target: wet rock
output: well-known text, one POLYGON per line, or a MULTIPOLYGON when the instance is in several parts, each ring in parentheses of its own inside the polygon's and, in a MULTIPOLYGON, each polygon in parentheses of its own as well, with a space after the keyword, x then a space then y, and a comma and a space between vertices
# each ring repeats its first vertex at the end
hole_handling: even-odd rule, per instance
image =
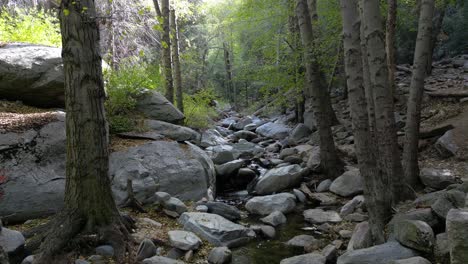
POLYGON ((343 217, 348 215, 352 213, 364 203, 364 197, 363 195, 359 195, 357 196, 356 196, 342 207, 340 211, 340 215, 343 217))
POLYGON ((106 257, 113 257, 114 255, 114 248, 112 246, 108 245, 104 245, 96 247, 95 251, 97 255, 103 256, 106 257))
POLYGON ((184 264, 184 262, 180 261, 165 257, 159 256, 153 256, 153 257, 143 260, 142 264, 184 264))
POLYGON ((228 162, 232 161, 236 159, 236 157, 234 154, 234 150, 232 146, 228 145, 219 145, 215 146, 206 148, 207 153, 214 163, 215 164, 224 164, 228 162))
POLYGON ((216 246, 221 246, 234 247, 244 245, 254 236, 253 231, 240 225, 234 223, 221 216, 215 214, 192 212, 182 214, 178 221, 184 228, 184 230, 190 231, 195 233, 204 239, 216 246))
POLYGON ((431 264, 431 262, 424 258, 420 257, 412 257, 414 258, 410 258, 401 260, 396 260, 389 263, 391 264, 431 264))
POLYGON ((245 130, 241 130, 234 133, 234 137, 235 136, 240 139, 244 139, 248 141, 250 141, 256 138, 257 136, 257 134, 253 132, 245 130))
POLYGON ((275 237, 276 236, 276 232, 275 228, 269 225, 254 225, 250 227, 250 228, 258 234, 269 239, 271 239, 275 237))
POLYGON ((431 227, 426 223, 422 221, 414 220, 404 220, 395 224, 394 230, 396 239, 404 246, 424 252, 431 253, 434 245, 435 241, 434 233, 431 227))
POLYGON ((241 214, 239 210, 235 207, 221 202, 208 202, 204 204, 204 205, 208 207, 208 212, 213 214, 217 214, 231 221, 236 221, 241 219, 241 214))
POLYGON ((140 94, 136 99, 136 109, 144 114, 149 118, 172 123, 180 123, 185 118, 184 114, 180 111, 161 94, 153 90, 147 90, 140 94))
POLYGON ((347 171, 337 178, 333 182, 330 187, 330 191, 340 196, 347 197, 359 194, 363 192, 363 186, 362 179, 360 173, 358 169, 352 169, 347 171))
POLYGON ((278 211, 275 211, 265 217, 260 219, 260 221, 266 224, 268 224, 275 227, 279 225, 285 224, 287 222, 287 218, 286 217, 282 212, 278 211))
POLYGON ((293 189, 293 192, 296 197, 297 200, 302 203, 306 202, 307 199, 304 193, 301 191, 297 189, 293 189))
POLYGON ((326 259, 323 255, 315 253, 311 253, 309 254, 300 255, 290 258, 284 259, 279 263, 282 264, 325 264, 326 260, 326 259))
POLYGON ((365 248, 372 246, 372 240, 371 233, 370 231, 368 222, 363 222, 358 224, 357 224, 354 230, 350 240, 348 244, 347 249, 348 251, 365 248))
POLYGON ((320 183, 317 187, 316 190, 316 192, 324 192, 329 191, 329 189, 332 183, 332 181, 333 180, 327 179, 321 182, 320 183))
POLYGON ((156 255, 157 251, 157 249, 153 242, 149 239, 144 239, 140 244, 137 251, 137 260, 140 261, 151 257, 156 255))
POLYGON ((325 211, 321 209, 310 209, 303 212, 305 220, 306 221, 315 224, 320 224, 328 222, 331 223, 338 223, 342 221, 342 220, 338 213, 334 211, 325 211))
POLYGON ((265 175, 261 177, 255 188, 256 193, 261 195, 266 194, 270 194, 276 192, 299 185, 301 181, 303 176, 302 172, 302 168, 298 165, 291 165, 283 167, 272 169, 268 171, 265 175))
POLYGON ((215 166, 217 175, 218 177, 227 178, 236 174, 239 170, 245 163, 245 161, 241 159, 237 159, 220 165, 217 165, 215 166))
POLYGON ((291 212, 295 208, 296 204, 294 195, 289 193, 282 193, 278 194, 263 196, 259 196, 251 198, 246 204, 245 207, 250 213, 262 215, 267 215, 275 211, 279 211, 285 214, 291 212))
POLYGON ((423 168, 420 172, 420 178, 424 185, 439 190, 444 189, 450 185, 458 182, 456 176, 449 170, 443 169, 423 168))
POLYGON ((448 243, 450 250, 450 264, 460 264, 465 263, 468 259, 468 209, 451 209, 448 213, 447 217, 446 226, 447 233, 448 237, 448 243))
POLYGON ((368 248, 361 249, 350 251, 348 251, 339 257, 336 264, 368 264, 387 263, 391 261, 396 260, 406 259, 411 257, 418 256, 417 252, 411 249, 404 247, 397 242, 389 242, 368 248))
POLYGON ((197 236, 191 232, 183 231, 179 230, 175 230, 173 231, 169 231, 168 233, 170 245, 174 247, 185 251, 194 250, 198 249, 202 243, 202 242, 198 236, 197 236))
POLYGON ((319 243, 317 239, 310 235, 299 235, 294 237, 285 243, 289 246, 303 248, 311 244, 315 244, 319 243))
POLYGON ((219 145, 223 145, 227 144, 227 142, 223 137, 219 131, 215 129, 211 129, 204 131, 201 136, 200 146, 205 148, 219 145))
POLYGON ((231 262, 232 256, 232 252, 226 247, 217 247, 212 249, 208 257, 208 263, 213 264, 226 264, 231 262))

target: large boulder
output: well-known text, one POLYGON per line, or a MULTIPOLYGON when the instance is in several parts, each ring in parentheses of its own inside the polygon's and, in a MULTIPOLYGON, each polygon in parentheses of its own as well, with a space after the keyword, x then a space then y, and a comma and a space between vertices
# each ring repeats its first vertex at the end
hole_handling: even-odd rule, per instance
POLYGON ((333 182, 330 187, 330 191, 340 196, 347 197, 362 193, 363 191, 363 184, 362 179, 360 173, 358 169, 352 169, 347 171, 337 178, 333 182))
POLYGON ((435 243, 434 233, 431 227, 426 223, 422 221, 414 220, 403 220, 396 223, 394 228, 395 232, 396 239, 403 245, 410 248, 429 253, 432 252, 432 249, 435 243))
POLYGON ((171 246, 185 251, 198 249, 201 246, 202 242, 199 237, 194 234, 191 232, 180 230, 173 230, 168 232, 169 241, 171 246))
POLYGON ((431 264, 431 262, 426 259, 422 257, 413 257, 408 259, 396 260, 389 263, 391 264, 431 264))
POLYGON ((262 176, 256 185, 255 188, 256 193, 260 195, 269 194, 281 191, 288 188, 291 188, 297 185, 301 182, 303 176, 301 167, 298 165, 290 165, 283 167, 275 168, 268 171, 262 176))
POLYGON ((448 239, 448 243, 450 251, 450 264, 463 264, 467 262, 468 258, 468 210, 466 209, 458 210, 460 209, 453 209, 448 212, 446 224, 448 239))
POLYGON ((17 252, 23 248, 25 244, 25 239, 21 232, 14 230, 9 229, 2 227, 0 231, 0 245, 6 253, 12 253, 17 252))
POLYGON ((0 47, 0 98, 10 100, 20 100, 27 104, 42 107, 60 107, 64 105, 64 84, 63 65, 61 55, 61 48, 49 47, 45 46, 21 43, 12 43, 0 47))
POLYGON ((457 183, 457 177, 449 170, 445 169, 423 168, 420 172, 420 178, 423 184, 429 187, 440 190, 444 189, 448 186, 452 184, 457 183))
POLYGON ((290 128, 282 124, 278 124, 270 122, 267 123, 260 126, 256 129, 256 133, 262 135, 262 136, 271 138, 276 139, 282 139, 286 138, 289 134, 291 130, 290 128))
POLYGON ((310 254, 305 254, 296 256, 289 258, 284 259, 279 263, 282 264, 324 264, 326 263, 326 259, 323 255, 315 253, 308 253, 310 254))
POLYGON ((262 215, 268 215, 275 211, 279 211, 283 213, 289 213, 295 208, 296 204, 295 199, 295 195, 288 193, 281 193, 277 194, 264 196, 260 196, 254 197, 246 203, 245 207, 250 213, 262 215))
POLYGON ((442 136, 438 139, 435 145, 435 147, 438 151, 441 157, 443 158, 447 158, 458 154, 460 147, 457 143, 454 137, 454 134, 452 130, 449 130, 442 136))
POLYGON ((197 144, 200 142, 201 136, 198 132, 195 131, 190 128, 182 126, 172 124, 167 122, 149 119, 147 119, 144 123, 145 128, 155 131, 160 134, 170 139, 181 142, 188 141, 193 142, 197 144))
POLYGON ((183 113, 181 112, 161 94, 159 92, 148 90, 140 94, 137 98, 136 109, 144 114, 149 118, 172 123, 179 123, 185 118, 183 113))
POLYGON ((325 211, 321 209, 309 209, 303 212, 303 213, 305 220, 306 221, 315 224, 321 224, 329 222, 332 223, 338 223, 342 221, 342 219, 338 213, 334 211, 325 211))
POLYGON ((405 259, 413 257, 418 256, 417 252, 411 249, 404 247, 397 242, 389 242, 368 248, 360 249, 346 252, 338 258, 337 264, 388 264, 392 261, 396 260, 405 259))
POLYGON ((350 240, 348 244, 347 249, 348 251, 365 248, 372 246, 372 238, 371 233, 368 222, 362 222, 358 224, 357 224, 354 230, 350 240))
POLYGON ((179 219, 178 222, 183 226, 184 230, 190 231, 195 233, 212 244, 216 246, 237 247, 246 244, 251 238, 255 237, 255 233, 250 229, 238 224, 232 222, 219 215, 206 213, 191 212, 182 214, 179 219))
POLYGON ((201 138, 200 146, 205 148, 214 146, 227 144, 227 142, 223 137, 219 131, 215 129, 210 129, 203 132, 201 138))
POLYGON ((138 200, 144 203, 151 202, 154 194, 156 190, 166 192, 183 200, 198 200, 206 196, 208 188, 215 188, 215 173, 213 164, 206 154, 199 148, 191 144, 187 145, 169 141, 154 141, 142 145, 130 148, 126 150, 112 153, 110 157, 110 175, 113 180, 112 185, 115 199, 119 205, 123 203, 127 197, 127 179, 133 179, 133 189, 138 200))

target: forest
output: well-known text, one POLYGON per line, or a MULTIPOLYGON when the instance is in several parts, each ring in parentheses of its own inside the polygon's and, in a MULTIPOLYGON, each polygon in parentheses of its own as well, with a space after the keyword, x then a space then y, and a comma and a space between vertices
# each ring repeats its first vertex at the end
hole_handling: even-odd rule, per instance
POLYGON ((43 0, 0 0, 0 264, 275 264, 468 264, 468 0, 43 0))

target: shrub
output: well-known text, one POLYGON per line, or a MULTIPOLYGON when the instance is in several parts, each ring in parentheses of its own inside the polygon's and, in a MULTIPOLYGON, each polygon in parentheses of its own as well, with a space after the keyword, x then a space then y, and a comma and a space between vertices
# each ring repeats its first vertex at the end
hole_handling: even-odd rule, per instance
POLYGON ((185 121, 187 126, 194 128, 204 129, 209 127, 213 118, 217 117, 217 113, 215 107, 214 102, 216 99, 216 95, 212 89, 203 89, 195 94, 191 95, 184 94, 185 121))
POLYGON ((61 46, 61 37, 58 18, 54 13, 46 12, 42 10, 32 9, 18 9, 10 10, 3 8, 0 12, 0 41, 7 42, 24 42, 58 47, 61 46))

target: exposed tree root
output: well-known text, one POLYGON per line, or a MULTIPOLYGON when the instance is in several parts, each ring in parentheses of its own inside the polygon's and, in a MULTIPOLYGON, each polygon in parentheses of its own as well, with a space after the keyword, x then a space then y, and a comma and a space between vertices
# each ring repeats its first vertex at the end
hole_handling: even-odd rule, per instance
POLYGON ((134 194, 133 189, 132 181, 133 180, 129 179, 127 181, 127 191, 128 197, 126 202, 125 203, 124 207, 126 207, 130 208, 135 211, 142 213, 146 213, 146 211, 143 207, 141 203, 137 200, 134 194))

